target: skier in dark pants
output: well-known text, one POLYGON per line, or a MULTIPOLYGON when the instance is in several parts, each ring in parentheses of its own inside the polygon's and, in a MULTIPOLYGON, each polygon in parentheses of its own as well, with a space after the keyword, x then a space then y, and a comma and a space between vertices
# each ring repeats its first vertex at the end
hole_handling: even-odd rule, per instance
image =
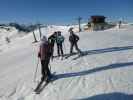
POLYGON ((57 32, 54 32, 50 37, 49 35, 48 41, 51 45, 52 51, 51 57, 53 60, 54 47, 54 45, 56 41, 57 32))
POLYGON ((51 47, 47 40, 47 39, 44 35, 41 41, 40 48, 38 54, 39 59, 40 57, 41 63, 41 74, 42 72, 41 82, 46 81, 46 82, 50 80, 49 79, 51 78, 51 73, 48 66, 50 61, 51 53, 52 55, 51 51, 51 47))
POLYGON ((62 56, 62 58, 64 54, 63 51, 62 43, 64 42, 64 36, 62 36, 60 31, 58 31, 57 34, 56 40, 57 46, 57 50, 58 56, 62 56))
POLYGON ((37 93, 39 93, 39 90, 43 82, 46 81, 47 84, 50 80, 52 76, 48 66, 50 61, 51 53, 52 55, 51 51, 51 47, 47 40, 47 39, 44 35, 43 38, 41 40, 40 49, 39 47, 38 57, 40 58, 41 64, 41 71, 42 75, 40 83, 39 83, 34 91, 37 93))
POLYGON ((78 52, 79 53, 81 54, 81 51, 78 47, 77 43, 79 39, 79 38, 80 37, 75 34, 74 33, 72 29, 72 28, 69 30, 70 34, 69 39, 71 47, 70 45, 70 54, 74 53, 73 52, 73 48, 75 45, 75 48, 78 52))

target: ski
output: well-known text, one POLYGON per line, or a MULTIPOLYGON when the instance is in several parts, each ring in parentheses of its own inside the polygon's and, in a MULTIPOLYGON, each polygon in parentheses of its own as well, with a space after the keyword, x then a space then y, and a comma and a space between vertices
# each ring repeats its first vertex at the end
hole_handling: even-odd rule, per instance
POLYGON ((76 57, 71 60, 77 60, 77 59, 86 55, 86 53, 82 53, 84 52, 80 53, 79 53, 77 57, 76 57))
MULTIPOLYGON (((70 53, 72 54, 68 53, 63 55, 62 57, 66 59, 74 55, 79 54, 75 52, 74 53, 70 53)), ((57 56, 53 56, 53 58, 59 58, 61 56, 55 55, 57 56)))
MULTIPOLYGON (((52 77, 46 82, 42 81, 37 85, 36 89, 34 89, 34 91, 36 94, 40 94, 49 83, 51 83, 56 80, 56 78, 52 73, 52 77)), ((55 75, 55 72, 54 73, 55 75)))
POLYGON ((71 53, 73 54, 69 54, 65 56, 65 59, 69 59, 68 58, 77 54, 79 53, 71 53))
POLYGON ((40 86, 37 90, 33 91, 37 94, 40 94, 43 90, 50 82, 46 82, 45 84, 40 86))

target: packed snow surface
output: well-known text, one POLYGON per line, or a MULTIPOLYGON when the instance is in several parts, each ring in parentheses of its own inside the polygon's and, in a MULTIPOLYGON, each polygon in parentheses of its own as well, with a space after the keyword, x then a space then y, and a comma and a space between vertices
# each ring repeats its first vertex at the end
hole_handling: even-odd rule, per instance
MULTIPOLYGON (((0 100, 133 100, 133 26, 129 25, 123 25, 121 29, 115 28, 103 31, 88 32, 84 32, 76 33, 80 38, 78 44, 84 55, 79 57, 78 54, 72 56, 67 59, 60 60, 60 58, 56 58, 52 61, 50 63, 52 73, 55 73, 56 80, 49 84, 41 93, 37 95, 33 91, 41 77, 40 68, 40 61, 35 81, 34 80, 35 71, 37 66, 38 60, 37 56, 39 43, 31 43, 34 41, 33 37, 32 32, 22 37, 16 38, 12 42, 8 44, 1 41, 0 50, 0 100)), ((69 53, 70 45, 68 39, 69 35, 68 31, 68 27, 64 26, 53 26, 41 29, 44 35, 47 35, 55 31, 61 30, 63 35, 65 36, 65 41, 63 45, 65 53, 69 53)), ((38 29, 35 32, 39 39, 38 29)), ((54 55, 57 55, 56 45, 54 55)))

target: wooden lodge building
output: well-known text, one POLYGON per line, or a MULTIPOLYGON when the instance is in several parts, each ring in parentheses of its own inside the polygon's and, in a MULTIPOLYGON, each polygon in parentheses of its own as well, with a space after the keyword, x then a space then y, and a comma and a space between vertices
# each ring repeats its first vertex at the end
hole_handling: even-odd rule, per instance
POLYGON ((91 29, 94 30, 104 30, 105 28, 106 22, 105 21, 106 17, 104 16, 91 16, 91 23, 90 21, 91 29))
POLYGON ((105 16, 95 15, 96 16, 91 16, 89 22, 87 23, 89 24, 85 26, 84 29, 87 30, 97 31, 100 30, 104 30, 112 27, 112 25, 109 25, 106 21, 105 22, 106 18, 105 16))
POLYGON ((107 17, 103 16, 91 16, 91 22, 94 23, 105 23, 105 18, 107 17))

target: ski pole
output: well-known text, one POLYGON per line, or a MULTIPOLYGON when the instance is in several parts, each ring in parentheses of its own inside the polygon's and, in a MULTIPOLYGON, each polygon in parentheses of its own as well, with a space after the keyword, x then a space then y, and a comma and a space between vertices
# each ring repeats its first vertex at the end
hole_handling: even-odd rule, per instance
POLYGON ((36 77, 38 68, 39 62, 39 57, 38 60, 35 72, 34 77, 34 82, 36 82, 36 77))
POLYGON ((63 44, 65 53, 66 53, 66 47, 64 42, 63 44))
POLYGON ((49 67, 51 73, 51 65, 49 63, 49 65, 50 69, 49 67))

